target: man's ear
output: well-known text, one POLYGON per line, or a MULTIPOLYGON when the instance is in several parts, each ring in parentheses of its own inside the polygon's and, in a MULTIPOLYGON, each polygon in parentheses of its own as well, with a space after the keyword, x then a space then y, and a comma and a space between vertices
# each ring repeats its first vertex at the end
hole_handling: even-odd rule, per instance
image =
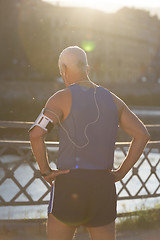
POLYGON ((62 64, 62 69, 61 67, 62 71, 61 69, 62 76, 63 74, 65 77, 66 74, 67 66, 64 64, 62 64))

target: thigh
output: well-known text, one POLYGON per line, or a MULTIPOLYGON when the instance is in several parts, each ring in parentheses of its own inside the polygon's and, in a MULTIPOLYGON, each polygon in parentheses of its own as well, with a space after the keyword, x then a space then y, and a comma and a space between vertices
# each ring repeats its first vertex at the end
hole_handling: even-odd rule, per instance
POLYGON ((57 219, 50 213, 48 217, 47 230, 48 240, 72 240, 74 233, 76 228, 74 227, 69 226, 63 223, 57 219))
POLYGON ((115 222, 114 222, 110 223, 110 224, 98 227, 91 227, 87 228, 87 229, 90 234, 92 240, 114 240, 116 239, 115 234, 115 222))

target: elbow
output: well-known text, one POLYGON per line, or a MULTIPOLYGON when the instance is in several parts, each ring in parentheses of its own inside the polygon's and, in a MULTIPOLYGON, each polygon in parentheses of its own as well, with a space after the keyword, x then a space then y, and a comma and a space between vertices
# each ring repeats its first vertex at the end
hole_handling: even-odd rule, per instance
POLYGON ((147 130, 144 134, 143 132, 142 138, 144 139, 145 142, 146 140, 146 143, 150 140, 151 136, 147 130))
POLYGON ((33 132, 31 131, 29 134, 29 138, 31 142, 37 139, 38 136, 33 132))
POLYGON ((140 133, 133 137, 134 139, 139 141, 142 142, 147 143, 149 141, 151 137, 149 133, 147 132, 149 131, 144 131, 140 133))
POLYGON ((31 132, 30 130, 29 137, 31 142, 36 141, 39 139, 43 139, 42 140, 44 139, 44 134, 34 131, 34 128, 31 132))

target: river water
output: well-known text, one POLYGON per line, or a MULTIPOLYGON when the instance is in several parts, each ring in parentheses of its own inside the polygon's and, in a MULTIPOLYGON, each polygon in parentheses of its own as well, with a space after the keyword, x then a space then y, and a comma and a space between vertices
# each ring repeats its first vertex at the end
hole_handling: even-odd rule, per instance
MULTIPOLYGON (((150 117, 148 116, 154 117, 158 117, 159 119, 160 115, 160 110, 158 109, 155 110, 155 109, 150 110, 146 109, 147 110, 141 109, 137 109, 133 108, 132 110, 136 115, 144 117, 150 117)), ((160 124, 160 121, 159 122, 160 124)))
MULTIPOLYGON (((17 219, 40 218, 47 218, 47 205, 41 205, 39 206, 24 206, 4 207, 0 207, 0 219, 17 219)), ((117 207, 118 213, 132 211, 144 208, 149 208, 153 207, 157 204, 160 204, 160 197, 156 198, 145 199, 135 200, 119 200, 117 207)), ((15 176, 21 184, 23 186, 27 185, 26 184, 33 175, 33 173, 30 167, 24 163, 15 171, 15 176), (25 178, 23 177, 25 172, 25 178)), ((0 195, 7 201, 11 200, 12 198, 19 189, 15 186, 12 181, 8 179, 5 183, 0 186, 0 195)), ((33 200, 38 200, 39 198, 46 189, 46 188, 38 178, 27 190, 27 191, 31 196, 33 200)), ((21 161, 21 157, 11 155, 7 155, 0 158, 0 164, 7 164, 10 169, 14 166, 14 162, 21 161)), ((134 176, 131 182, 127 185, 132 195, 135 195, 141 186, 140 182, 136 176, 134 176)), ((142 165, 139 170, 140 176, 144 182, 150 173, 150 166, 146 160, 142 165)), ((151 194, 153 193, 157 187, 159 183, 153 174, 147 183, 147 187, 151 194)), ((150 153, 149 158, 154 167, 159 159, 159 153, 155 148, 154 152, 150 153)), ((115 165, 114 163, 115 168, 123 161, 124 157, 123 153, 117 150, 115 153, 115 165)), ((20 196, 18 201, 27 201, 26 196, 20 196)), ((130 176, 132 172, 130 171, 123 180, 125 183, 130 176)), ((121 187, 121 183, 119 181, 116 185, 117 193, 121 187)), ((160 179, 160 166, 158 166, 156 172, 160 179)), ((3 177, 4 173, 1 167, 0 170, 0 179, 3 177)), ((143 155, 139 160, 136 165, 140 163, 143 159, 143 155)), ((56 168, 56 164, 52 163, 52 168, 56 168)), ((125 196, 126 193, 123 191, 120 196, 125 196)), ((44 200, 49 200, 49 196, 48 194, 44 200)), ((145 191, 142 191, 142 194, 145 194, 145 191)), ((37 167, 36 163, 35 165, 36 169, 37 167)), ((159 192, 160 194, 160 187, 159 192)))

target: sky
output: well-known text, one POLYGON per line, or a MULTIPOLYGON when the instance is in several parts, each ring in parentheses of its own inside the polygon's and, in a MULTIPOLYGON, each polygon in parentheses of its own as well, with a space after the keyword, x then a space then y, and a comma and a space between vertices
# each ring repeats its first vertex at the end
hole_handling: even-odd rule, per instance
POLYGON ((92 8, 97 9, 108 12, 114 12, 121 8, 125 6, 132 7, 149 10, 150 8, 153 9, 160 8, 160 0, 58 0, 41 0, 44 1, 54 3, 60 3, 60 5, 71 6, 81 6, 88 7, 92 8))

